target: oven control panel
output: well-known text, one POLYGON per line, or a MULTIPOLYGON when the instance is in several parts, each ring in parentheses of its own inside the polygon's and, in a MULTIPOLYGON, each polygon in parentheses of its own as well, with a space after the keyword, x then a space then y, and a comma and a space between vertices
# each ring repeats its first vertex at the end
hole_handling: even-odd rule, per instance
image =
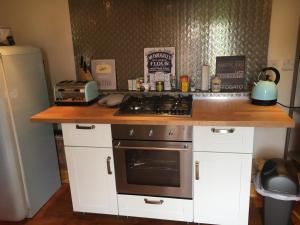
POLYGON ((114 124, 110 127, 112 127, 112 135, 113 139, 136 140, 153 140, 176 141, 192 141, 192 136, 193 130, 192 126, 176 125, 128 125, 118 124, 114 124))

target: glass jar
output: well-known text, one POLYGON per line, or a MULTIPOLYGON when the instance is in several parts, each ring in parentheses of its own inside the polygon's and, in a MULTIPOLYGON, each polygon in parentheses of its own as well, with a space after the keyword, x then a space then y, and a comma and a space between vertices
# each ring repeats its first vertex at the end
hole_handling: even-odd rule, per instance
POLYGON ((162 81, 157 81, 156 84, 156 91, 158 92, 162 92, 164 89, 164 82, 162 81))
POLYGON ((211 86, 212 92, 220 92, 221 90, 221 80, 219 76, 215 75, 212 79, 211 81, 212 87, 211 86))
POLYGON ((189 87, 190 85, 190 90, 191 92, 195 92, 196 90, 197 78, 194 76, 192 76, 190 80, 190 84, 189 87))

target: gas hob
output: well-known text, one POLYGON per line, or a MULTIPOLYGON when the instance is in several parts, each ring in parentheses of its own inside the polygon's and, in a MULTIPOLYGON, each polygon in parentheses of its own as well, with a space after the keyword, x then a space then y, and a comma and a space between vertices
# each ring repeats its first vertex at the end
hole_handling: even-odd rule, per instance
POLYGON ((192 95, 184 95, 186 96, 180 95, 173 96, 167 95, 160 95, 158 96, 131 96, 124 101, 120 106, 119 110, 117 111, 115 115, 120 116, 124 115, 125 116, 135 115, 148 116, 172 116, 191 117, 192 111, 192 95))

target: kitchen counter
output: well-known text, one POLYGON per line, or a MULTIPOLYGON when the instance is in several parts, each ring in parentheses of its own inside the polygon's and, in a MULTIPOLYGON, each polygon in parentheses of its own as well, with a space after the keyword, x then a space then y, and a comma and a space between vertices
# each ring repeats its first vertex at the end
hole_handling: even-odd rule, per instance
POLYGON ((152 116, 114 116, 114 114, 117 110, 117 108, 109 108, 95 104, 87 107, 73 106, 53 106, 31 117, 31 120, 35 122, 64 123, 95 123, 118 124, 144 124, 163 125, 161 124, 186 125, 213 126, 232 126, 255 127, 268 127, 273 128, 278 127, 294 127, 295 125, 294 121, 278 106, 258 106, 250 104, 248 99, 203 99, 199 100, 193 100, 193 106, 192 117, 174 117, 152 116))

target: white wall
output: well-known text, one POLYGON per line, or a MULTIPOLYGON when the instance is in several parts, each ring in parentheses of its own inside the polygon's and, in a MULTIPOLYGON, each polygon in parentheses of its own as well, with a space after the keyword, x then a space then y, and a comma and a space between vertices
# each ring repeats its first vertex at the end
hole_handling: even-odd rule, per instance
MULTIPOLYGON (((293 73, 293 63, 295 59, 297 42, 298 27, 300 16, 300 0, 273 0, 271 20, 268 56, 268 62, 269 66, 274 66, 279 69, 281 75, 281 79, 278 85, 278 101, 286 105, 289 105, 290 101, 293 73), (289 62, 293 62, 290 65, 289 62)), ((272 157, 282 157, 284 152, 286 129, 270 129, 258 128, 255 129, 254 152, 255 155, 269 158, 272 157)))
POLYGON ((68 4, 68 0, 28 0, 24 1, 18 0, 0 0, 0 26, 8 26, 12 28, 12 32, 17 45, 31 45, 36 46, 42 49, 46 63, 46 72, 50 77, 52 85, 61 80, 68 79, 75 79, 76 76, 75 69, 73 47, 72 40, 68 4))

